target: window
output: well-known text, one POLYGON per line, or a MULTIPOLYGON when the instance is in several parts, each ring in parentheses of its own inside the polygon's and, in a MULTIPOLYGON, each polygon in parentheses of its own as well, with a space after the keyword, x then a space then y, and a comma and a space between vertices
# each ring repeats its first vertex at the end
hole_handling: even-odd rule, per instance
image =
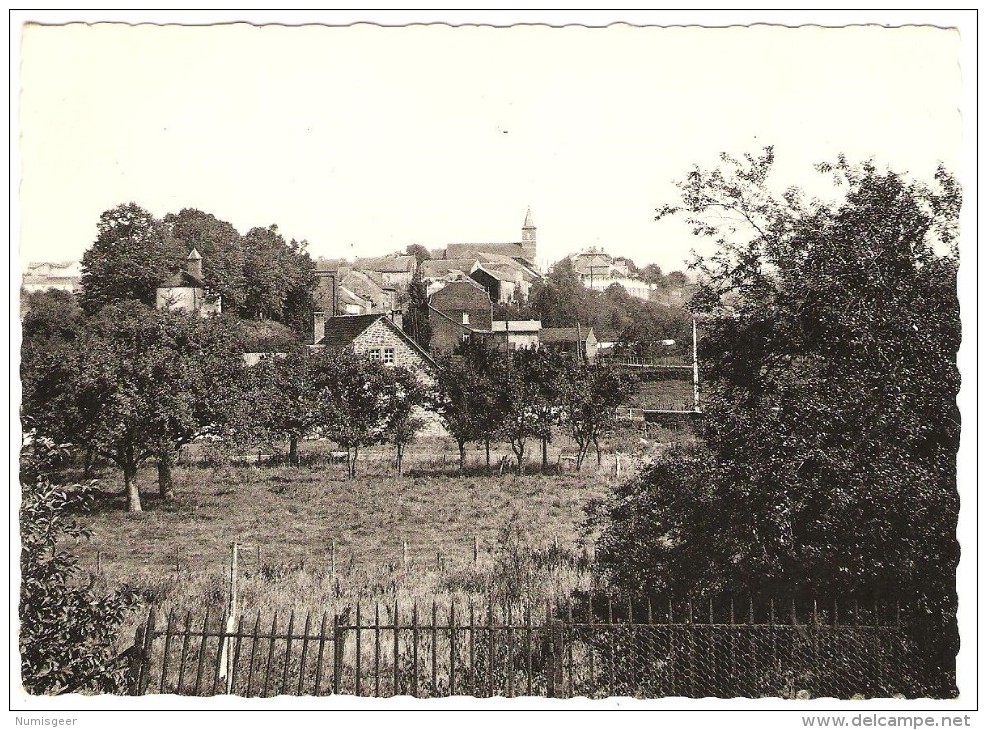
POLYGON ((468 313, 463 311, 462 316, 462 324, 465 325, 469 325, 470 323, 470 317, 468 313))
POLYGON ((395 357, 395 353, 394 348, 384 348, 383 351, 382 362, 385 364, 394 364, 395 357))
POLYGON ((376 362, 381 360, 381 350, 376 348, 369 350, 369 356, 370 360, 376 362))

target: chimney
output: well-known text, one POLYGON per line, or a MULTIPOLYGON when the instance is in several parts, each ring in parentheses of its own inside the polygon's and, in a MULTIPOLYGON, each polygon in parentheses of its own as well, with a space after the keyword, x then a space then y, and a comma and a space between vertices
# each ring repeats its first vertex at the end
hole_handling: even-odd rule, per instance
POLYGON ((202 268, 202 257, 194 247, 187 258, 186 270, 190 275, 201 281, 203 277, 202 268))
POLYGON ((325 335, 325 313, 321 311, 317 311, 313 313, 314 320, 313 331, 313 344, 317 344, 325 335))
POLYGON ((403 312, 399 310, 396 310, 391 312, 391 318, 393 322, 398 328, 403 330, 403 312))

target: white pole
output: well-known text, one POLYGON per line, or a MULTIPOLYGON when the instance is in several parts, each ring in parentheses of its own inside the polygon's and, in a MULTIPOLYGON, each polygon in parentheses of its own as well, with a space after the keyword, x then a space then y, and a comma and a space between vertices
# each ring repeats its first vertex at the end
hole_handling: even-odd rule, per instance
POLYGON ((699 376, 697 350, 697 329, 695 316, 693 319, 692 325, 693 345, 693 364, 694 386, 694 410, 698 413, 700 409, 699 390, 699 376))
MULTIPOLYGON (((234 540, 231 544, 230 597, 225 632, 230 635, 235 629, 235 625, 238 600, 237 592, 238 572, 238 545, 234 540)), ((232 658, 229 650, 230 642, 228 636, 224 636, 222 642, 222 655, 220 667, 220 676, 226 679, 226 694, 232 694, 232 669, 230 665, 232 658)))

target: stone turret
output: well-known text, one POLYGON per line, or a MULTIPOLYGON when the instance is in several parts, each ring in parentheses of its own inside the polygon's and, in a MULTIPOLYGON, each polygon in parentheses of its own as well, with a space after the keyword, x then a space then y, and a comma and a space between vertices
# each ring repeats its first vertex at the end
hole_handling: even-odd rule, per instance
POLYGON ((202 261, 202 257, 194 247, 187 258, 186 270, 191 276, 195 277, 198 281, 202 281, 203 277, 202 261))

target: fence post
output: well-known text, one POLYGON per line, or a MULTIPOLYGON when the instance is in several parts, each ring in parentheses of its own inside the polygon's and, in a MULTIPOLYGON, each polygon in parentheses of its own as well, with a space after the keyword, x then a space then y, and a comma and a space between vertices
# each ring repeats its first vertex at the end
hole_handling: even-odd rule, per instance
POLYGON ((555 676, 555 667, 557 660, 557 648, 555 645, 555 634, 553 629, 550 599, 546 601, 545 607, 546 613, 546 617, 545 621, 547 644, 546 691, 547 697, 552 698, 556 697, 555 676))
POLYGON ((338 695, 340 694, 342 667, 343 663, 343 641, 344 635, 340 616, 338 613, 334 616, 333 627, 333 694, 338 695))
POLYGON ((136 628, 129 672, 130 694, 136 696, 144 694, 147 684, 144 677, 150 672, 149 659, 149 637, 153 630, 153 607, 148 615, 147 621, 136 628))

